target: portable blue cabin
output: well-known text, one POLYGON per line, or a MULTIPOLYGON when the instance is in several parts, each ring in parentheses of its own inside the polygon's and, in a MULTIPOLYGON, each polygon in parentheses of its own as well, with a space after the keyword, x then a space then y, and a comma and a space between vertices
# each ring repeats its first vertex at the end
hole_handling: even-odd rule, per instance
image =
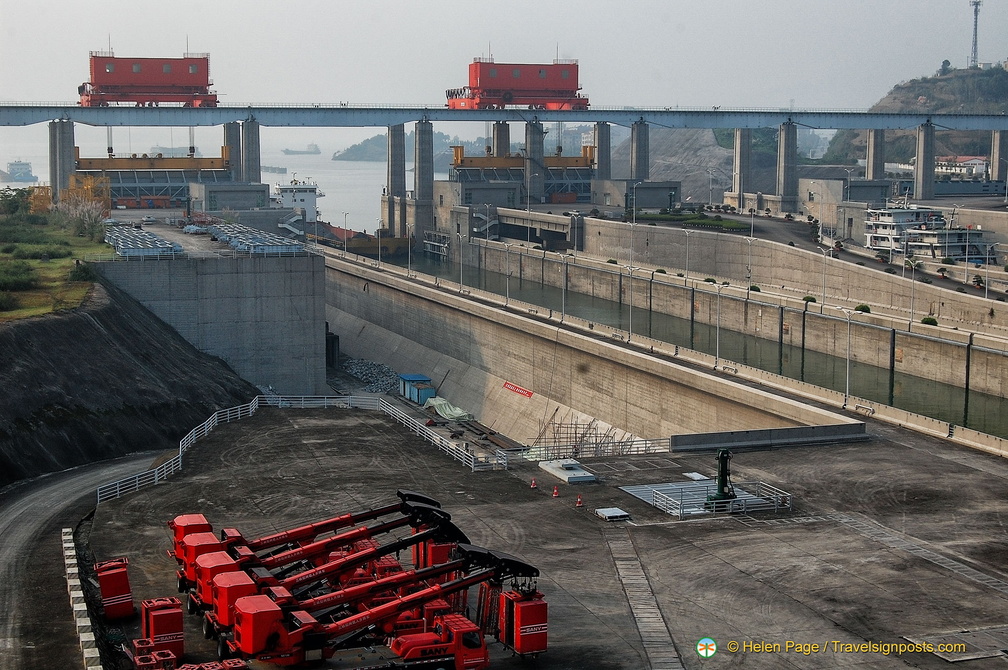
POLYGON ((421 406, 429 399, 436 395, 436 390, 431 383, 431 379, 423 375, 415 374, 400 374, 400 394, 421 406))

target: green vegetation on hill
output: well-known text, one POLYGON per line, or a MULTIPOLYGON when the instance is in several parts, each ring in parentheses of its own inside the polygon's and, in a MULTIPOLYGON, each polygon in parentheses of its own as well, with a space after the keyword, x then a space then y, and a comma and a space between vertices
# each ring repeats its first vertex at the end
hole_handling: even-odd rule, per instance
POLYGON ((92 277, 87 267, 78 263, 87 254, 107 253, 109 247, 82 234, 74 220, 61 213, 41 215, 28 213, 28 189, 7 189, 0 190, 0 321, 8 321, 78 307, 90 288, 92 277))
MULTIPOLYGON (((1008 114, 1008 71, 1002 68, 954 70, 948 69, 947 61, 935 76, 916 79, 897 85, 881 100, 869 110, 874 112, 966 114, 1008 114)), ((936 135, 936 155, 986 155, 990 148, 990 137, 982 133, 959 131, 938 131, 936 135)), ((866 137, 863 131, 843 130, 835 135, 822 161, 837 164, 852 164, 865 155, 866 137)), ((886 161, 907 163, 915 153, 915 131, 887 131, 886 136, 886 161)))

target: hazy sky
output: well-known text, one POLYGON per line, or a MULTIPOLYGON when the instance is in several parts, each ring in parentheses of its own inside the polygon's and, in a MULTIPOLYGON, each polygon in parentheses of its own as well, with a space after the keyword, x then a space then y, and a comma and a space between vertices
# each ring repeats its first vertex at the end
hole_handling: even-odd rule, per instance
MULTIPOLYGON (((181 56, 187 50, 210 53, 211 75, 223 103, 270 102, 444 104, 444 89, 465 85, 471 58, 491 54, 499 62, 549 62, 557 56, 579 60, 582 89, 594 106, 777 107, 865 109, 902 81, 934 73, 946 58, 956 67, 965 67, 971 50, 972 10, 968 0, 648 0, 613 2, 599 0, 486 2, 482 1, 332 0, 328 1, 216 0, 73 0, 0 0, 0 101, 74 101, 78 85, 88 78, 88 51, 112 48, 118 56, 181 56)), ((1008 0, 985 0, 980 12, 979 53, 980 61, 1008 60, 1008 0)), ((484 132, 473 124, 473 136, 484 132)))

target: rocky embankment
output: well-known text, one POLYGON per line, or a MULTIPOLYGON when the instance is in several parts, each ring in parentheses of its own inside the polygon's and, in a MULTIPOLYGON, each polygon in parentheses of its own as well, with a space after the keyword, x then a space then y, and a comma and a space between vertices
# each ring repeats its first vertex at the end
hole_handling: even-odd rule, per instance
POLYGON ((216 410, 248 402, 258 391, 236 374, 221 360, 200 352, 134 300, 113 287, 96 283, 84 306, 77 310, 0 325, 0 486, 22 479, 132 452, 176 448, 179 439, 216 410))

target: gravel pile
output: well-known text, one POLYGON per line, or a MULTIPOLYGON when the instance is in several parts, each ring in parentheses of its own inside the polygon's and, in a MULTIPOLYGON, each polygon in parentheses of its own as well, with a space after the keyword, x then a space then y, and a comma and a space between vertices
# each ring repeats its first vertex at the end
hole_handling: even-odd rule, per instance
POLYGON ((389 393, 398 389, 399 381, 397 373, 386 365, 362 359, 347 359, 343 364, 343 369, 352 376, 368 384, 362 391, 372 393, 389 393))

